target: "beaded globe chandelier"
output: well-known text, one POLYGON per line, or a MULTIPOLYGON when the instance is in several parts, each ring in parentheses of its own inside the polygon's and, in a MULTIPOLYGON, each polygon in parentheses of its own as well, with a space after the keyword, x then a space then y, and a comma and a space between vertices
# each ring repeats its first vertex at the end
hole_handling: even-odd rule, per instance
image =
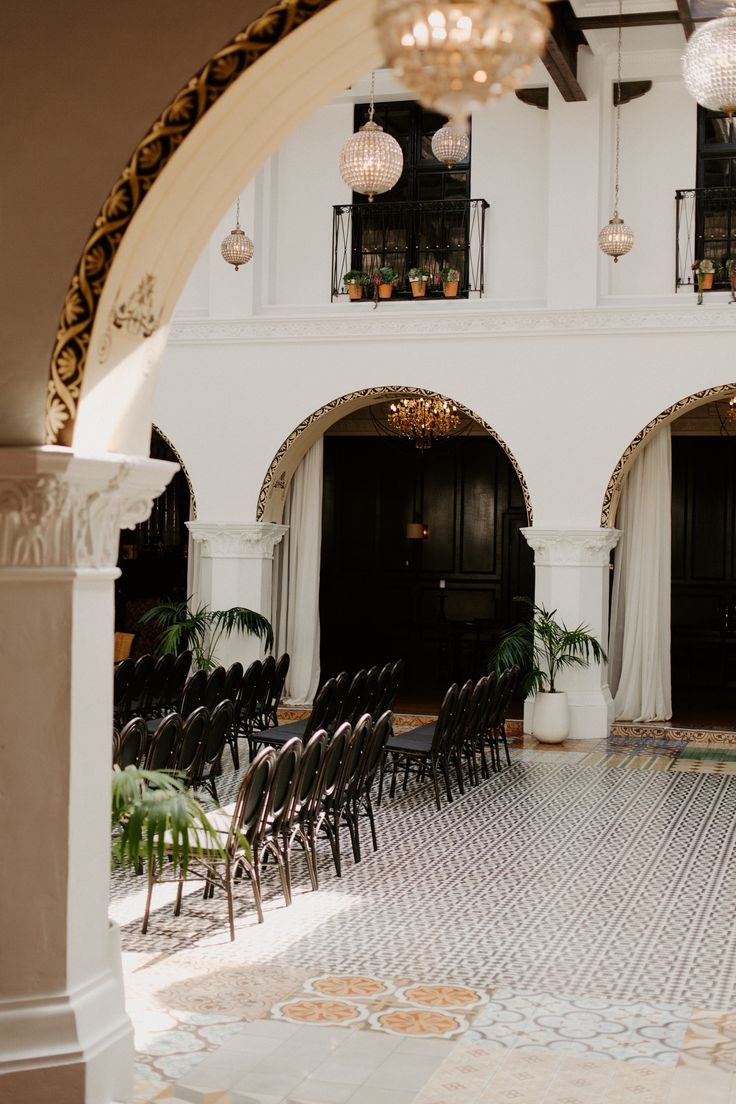
POLYGON ((387 419, 389 427, 398 434, 411 440, 416 447, 423 451, 429 449, 437 439, 449 436, 458 430, 461 421, 456 406, 447 400, 437 397, 433 398, 405 398, 390 404, 387 419))
POLYGON ((431 142, 432 152, 437 160, 445 163, 451 169, 456 163, 464 161, 468 154, 470 146, 469 135, 465 129, 456 127, 451 121, 435 132, 431 142))
POLYGON ((617 63, 617 84, 615 128, 615 160, 614 205, 613 216, 605 227, 600 230, 598 237, 598 246, 604 254, 611 256, 616 264, 620 256, 628 253, 634 245, 634 233, 619 216, 618 208, 619 200, 620 152, 621 73, 622 53, 622 0, 619 0, 618 50, 617 63))
POLYGON ((730 120, 736 112, 736 6, 730 4, 720 16, 701 27, 690 37, 683 60, 683 76, 687 90, 700 105, 711 110, 725 113, 730 120))
POLYGON ((236 273, 240 266, 249 262, 252 258, 254 251, 254 244, 241 228, 239 223, 240 197, 238 196, 236 204, 236 226, 223 240, 221 244, 221 255, 226 262, 234 266, 236 273))
POLYGON ((374 92, 375 74, 371 73, 370 105, 368 121, 342 145, 339 157, 339 169, 342 180, 355 192, 367 195, 370 203, 375 195, 387 192, 397 183, 403 170, 403 154, 399 143, 380 126, 373 121, 374 111, 374 92))
POLYGON ((375 26, 388 63, 423 106, 446 114, 462 129, 473 110, 521 86, 533 64, 543 53, 551 22, 547 5, 540 0, 378 0, 375 9, 375 26))

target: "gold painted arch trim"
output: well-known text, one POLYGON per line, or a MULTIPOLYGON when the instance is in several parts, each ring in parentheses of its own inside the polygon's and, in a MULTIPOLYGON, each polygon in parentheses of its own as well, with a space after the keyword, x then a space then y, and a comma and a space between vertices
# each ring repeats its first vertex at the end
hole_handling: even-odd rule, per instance
POLYGON ((98 305, 115 257, 130 224, 146 195, 185 138, 239 76, 275 45, 317 13, 330 5, 334 0, 280 0, 253 21, 210 59, 187 83, 166 107, 137 146, 101 207, 77 265, 65 298, 51 359, 46 405, 46 443, 71 446, 89 346, 98 305))
POLYGON ((665 409, 645 426, 634 438, 624 452, 616 465, 607 486, 604 496, 601 515, 601 527, 613 527, 625 476, 638 451, 643 447, 649 437, 660 427, 675 420, 688 410, 707 403, 715 399, 733 395, 736 391, 736 383, 732 383, 708 388, 692 394, 665 409))
MULTIPOLYGON (((387 385, 362 389, 344 395, 320 407, 302 421, 281 444, 270 464, 260 489, 256 512, 256 520, 262 521, 275 489, 280 489, 284 498, 291 474, 286 478, 287 466, 286 459, 289 452, 311 427, 348 404, 352 404, 354 409, 372 405, 372 400, 379 401, 398 396, 411 396, 427 398, 441 398, 453 403, 459 411, 479 425, 493 438, 507 456, 520 483, 526 509, 528 526, 534 524, 530 494, 521 468, 512 451, 491 425, 468 407, 449 396, 425 389, 395 385, 387 385), (354 405, 361 399, 369 400, 354 405)), ((329 419, 331 424, 340 419, 329 419)))
POLYGON ((196 519, 197 515, 197 504, 193 484, 188 470, 180 452, 168 436, 153 422, 152 429, 171 450, 175 457, 186 480, 190 494, 192 519, 196 519))

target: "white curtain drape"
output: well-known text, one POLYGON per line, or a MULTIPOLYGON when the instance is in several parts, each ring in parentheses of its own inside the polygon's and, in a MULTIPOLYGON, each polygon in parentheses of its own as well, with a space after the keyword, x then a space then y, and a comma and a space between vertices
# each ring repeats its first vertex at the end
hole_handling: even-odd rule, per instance
POLYGON ((671 436, 669 426, 664 426, 644 447, 633 463, 624 483, 616 523, 622 534, 615 552, 609 645, 609 683, 614 699, 616 719, 642 722, 670 719, 672 715, 670 645, 671 567, 671 436))
POLYGON ((283 521, 290 529, 276 549, 274 560, 272 619, 275 636, 275 655, 288 652, 291 658, 283 699, 286 705, 309 704, 318 690, 320 667, 320 644, 319 599, 322 516, 323 460, 323 441, 321 437, 307 453, 292 478, 286 497, 283 521))

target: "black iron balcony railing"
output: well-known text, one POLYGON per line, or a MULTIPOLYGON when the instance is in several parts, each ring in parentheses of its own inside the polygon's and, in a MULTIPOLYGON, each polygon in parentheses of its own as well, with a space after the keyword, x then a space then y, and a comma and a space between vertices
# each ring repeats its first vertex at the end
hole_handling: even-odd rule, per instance
POLYGON ((716 269, 713 287, 727 289, 731 287, 730 275, 725 262, 736 258, 736 188, 726 187, 707 187, 676 191, 676 289, 690 285, 695 289, 697 281, 692 267, 694 263, 707 259, 713 260, 716 269))
POLYGON ((433 201, 387 201, 333 206, 333 255, 331 296, 333 301, 348 295, 342 279, 349 270, 361 270, 371 275, 380 267, 392 267, 399 276, 393 298, 404 299, 412 297, 406 274, 411 267, 424 267, 430 271, 426 297, 443 297, 441 274, 443 267, 455 268, 460 274, 459 297, 482 294, 484 286, 485 213, 489 205, 485 199, 452 199, 433 201))

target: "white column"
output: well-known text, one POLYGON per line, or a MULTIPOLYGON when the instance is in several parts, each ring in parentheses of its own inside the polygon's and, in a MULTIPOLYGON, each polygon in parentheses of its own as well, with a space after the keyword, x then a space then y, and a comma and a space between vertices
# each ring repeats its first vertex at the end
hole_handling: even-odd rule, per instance
POLYGON ((176 464, 127 457, 83 458, 61 448, 1 448, 0 453, 0 781, 0 845, 3 853, 2 948, 0 955, 0 1099, 19 1104, 100 1104, 131 1098, 133 1065, 132 1029, 125 1013, 117 932, 108 925, 110 861, 110 796, 114 598, 119 528, 142 521, 176 469, 176 464))
MULTIPOLYGON (((521 530, 535 554, 535 602, 551 611, 556 610, 559 617, 570 629, 582 623, 606 647, 608 632, 610 554, 619 539, 620 531, 613 529, 558 530, 527 528, 521 530)), ((607 680, 607 667, 593 664, 586 669, 570 669, 559 677, 559 688, 567 691, 570 709, 570 738, 604 738, 613 718, 613 703, 607 680)), ((525 702, 524 729, 528 730, 533 702, 525 702)))
MULTIPOLYGON (((194 602, 203 602, 215 611, 239 606, 249 608, 270 619, 273 557, 274 549, 289 527, 272 523, 216 523, 194 521, 188 523, 191 539, 199 545, 199 578, 194 580, 194 602)), ((230 638, 221 640, 217 650, 217 658, 225 667, 237 660, 246 664, 263 653, 258 639, 234 633, 230 638)))

